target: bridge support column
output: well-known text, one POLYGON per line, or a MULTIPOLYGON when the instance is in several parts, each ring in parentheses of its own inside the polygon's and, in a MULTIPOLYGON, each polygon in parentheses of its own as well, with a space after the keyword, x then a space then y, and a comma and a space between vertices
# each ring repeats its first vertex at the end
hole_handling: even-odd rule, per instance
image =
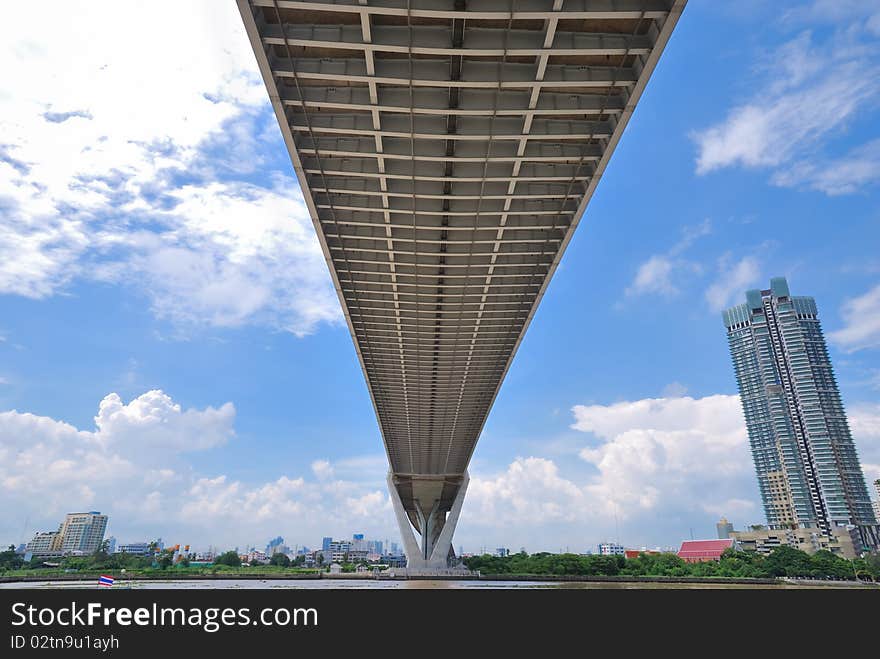
POLYGON ((427 515, 420 510, 415 511, 420 539, 416 538, 413 525, 408 514, 403 505, 397 487, 394 482, 392 473, 388 474, 389 491, 407 558, 407 569, 412 570, 429 570, 446 569, 452 543, 452 539, 460 514, 469 479, 466 473, 463 478, 459 489, 448 512, 440 511, 436 503, 427 515))

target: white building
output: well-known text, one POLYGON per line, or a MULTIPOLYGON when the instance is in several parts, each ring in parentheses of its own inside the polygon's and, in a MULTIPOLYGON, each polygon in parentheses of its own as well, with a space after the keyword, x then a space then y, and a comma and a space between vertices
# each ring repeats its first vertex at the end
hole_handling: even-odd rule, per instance
POLYGON ((25 555, 42 556, 47 556, 60 555, 60 537, 57 531, 51 532, 37 532, 32 540, 26 544, 25 555))
POLYGON ((26 551, 38 556, 71 554, 78 555, 84 555, 93 553, 99 550, 102 545, 107 524, 108 517, 97 511, 93 511, 85 513, 68 513, 56 532, 38 532, 27 546, 26 551))
POLYGON ((619 544, 611 542, 607 542, 598 544, 598 555, 625 555, 625 548, 619 544))
POLYGON ((108 519, 107 515, 103 515, 97 511, 83 513, 68 513, 59 530, 61 537, 61 549, 62 553, 82 552, 84 554, 90 554, 98 550, 102 545, 108 519))
POLYGON ((134 542, 136 543, 118 544, 116 549, 116 553, 123 553, 135 555, 145 556, 151 553, 150 546, 151 543, 145 542, 134 542))

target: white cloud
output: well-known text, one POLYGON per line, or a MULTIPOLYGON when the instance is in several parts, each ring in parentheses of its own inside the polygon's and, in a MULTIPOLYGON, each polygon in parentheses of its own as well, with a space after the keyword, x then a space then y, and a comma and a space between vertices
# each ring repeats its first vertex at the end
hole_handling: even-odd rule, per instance
MULTIPOLYGON (((647 399, 610 405, 574 406, 573 411, 575 422, 571 428, 591 433, 602 441, 598 446, 583 448, 581 458, 595 466, 600 474, 588 487, 597 504, 608 514, 616 513, 625 519, 645 513, 674 516, 684 511, 718 512, 735 500, 754 500, 755 486, 745 427, 738 396, 718 395, 697 399, 691 397, 647 399)), ((761 515, 756 506, 751 514, 761 515)))
POLYGON ((870 483, 880 478, 880 403, 859 403, 847 407, 847 415, 852 435, 856 445, 866 479, 870 483))
POLYGON ((327 460, 317 460, 311 463, 311 469, 313 473, 318 480, 326 480, 333 477, 334 473, 331 463, 327 460))
POLYGON ((312 466, 312 478, 282 473, 265 482, 247 483, 222 475, 202 475, 191 466, 192 452, 216 449, 234 438, 235 409, 232 403, 201 409, 184 409, 162 391, 149 391, 126 404, 115 394, 108 394, 100 403, 93 430, 84 430, 48 417, 14 411, 0 413, 0 496, 6 513, 0 517, 0 536, 17 543, 23 519, 29 519, 30 531, 54 528, 64 513, 77 509, 97 509, 109 513, 112 533, 124 541, 170 536, 206 547, 208 543, 225 546, 257 542, 282 532, 293 542, 311 542, 329 533, 340 535, 361 529, 383 539, 389 535, 393 520, 383 478, 374 474, 383 457, 364 456, 337 463, 317 460, 312 466), (340 478, 355 469, 370 475, 366 480, 340 478))
POLYGON ((640 265, 631 286, 626 289, 626 295, 637 295, 655 293, 670 295, 677 293, 678 289, 672 283, 671 276, 674 268, 673 263, 669 258, 659 255, 654 255, 640 265))
POLYGON ((848 300, 844 304, 841 312, 845 325, 840 329, 829 333, 829 339, 843 349, 850 352, 863 349, 880 347, 880 286, 879 284, 862 295, 848 300))
POLYGON ((573 429, 593 435, 593 440, 579 454, 589 473, 576 477, 576 467, 568 464, 564 474, 563 465, 542 457, 518 457, 504 472, 473 476, 462 515, 461 530, 465 538, 487 538, 500 542, 554 550, 566 545, 581 549, 618 536, 628 545, 653 544, 674 545, 694 525, 708 535, 716 518, 723 513, 742 524, 763 518, 738 396, 717 395, 699 399, 687 397, 648 399, 604 405, 575 406, 573 429))
MULTIPOLYGON (((234 437, 235 410, 230 402, 216 408, 184 409, 163 392, 151 391, 125 404, 111 393, 100 403, 94 430, 83 430, 51 418, 13 411, 0 413, 0 495, 6 514, 0 517, 0 538, 18 542, 23 519, 29 518, 30 531, 54 528, 63 514, 74 509, 97 509, 110 513, 112 532, 123 541, 157 537, 220 547, 258 543, 281 533, 290 543, 313 543, 323 536, 363 531, 372 537, 396 540, 397 532, 384 481, 388 463, 378 454, 333 461, 315 460, 307 474, 289 473, 273 464, 270 478, 247 482, 221 474, 202 474, 192 467, 193 450, 211 451, 234 437)), ((712 535, 716 518, 725 515, 739 525, 763 520, 738 396, 718 395, 695 399, 686 396, 573 407, 573 429, 583 434, 579 460, 574 464, 538 456, 521 456, 496 472, 475 466, 456 538, 456 547, 526 546, 529 550, 584 549, 616 536, 629 545, 674 545, 693 527, 698 535, 712 535)), ((880 406, 872 403, 851 406, 848 416, 867 477, 880 478, 880 406)))
POLYGON ((822 21, 834 23, 851 21, 855 19, 863 19, 869 22, 868 28, 873 29, 872 22, 880 18, 880 8, 874 3, 861 0, 815 0, 805 6, 800 4, 796 9, 787 12, 788 18, 812 23, 822 21))
POLYGON ((235 415, 235 409, 232 403, 226 403, 217 409, 209 407, 204 410, 184 410, 162 391, 152 390, 125 404, 116 393, 109 394, 101 401, 95 421, 96 431, 93 438, 105 447, 127 452, 140 447, 150 451, 174 451, 181 452, 202 450, 225 444, 234 434, 232 427, 235 415))
POLYGON ((756 258, 752 256, 746 256, 737 261, 732 260, 731 254, 726 254, 719 261, 718 267, 719 273, 714 282, 707 287, 705 294, 706 301, 713 311, 720 311, 731 304, 736 299, 744 298, 745 291, 755 284, 760 279, 760 267, 756 258))
POLYGON ((806 31, 767 57, 768 79, 754 99, 732 109, 724 121, 694 134, 698 149, 696 173, 704 174, 730 166, 771 169, 773 182, 779 185, 806 185, 831 194, 851 192, 877 179, 875 147, 857 149, 842 157, 829 156, 821 152, 831 138, 840 134, 873 107, 880 96, 880 75, 878 69, 879 45, 870 34, 863 34, 859 24, 839 33, 822 43, 815 43, 811 33, 806 31), (824 163, 821 172, 813 164, 816 160, 824 163), (829 159, 837 162, 837 169, 828 167, 829 159))
POLYGON ((702 269, 700 265, 680 257, 697 239, 710 233, 712 229, 710 220, 706 219, 698 225, 683 227, 681 239, 664 254, 656 254, 651 256, 639 266, 632 284, 625 290, 626 296, 634 296, 648 294, 658 294, 669 297, 679 294, 679 290, 676 280, 688 274, 699 274, 702 269))
POLYGON ((583 515, 585 507, 589 507, 587 495, 582 486, 560 476, 558 466, 551 460, 535 457, 520 458, 514 460, 504 472, 490 477, 473 477, 469 485, 463 514, 464 523, 471 525, 487 524, 508 527, 518 525, 524 527, 551 522, 573 522, 583 515))
POLYGON ((147 295, 156 314, 177 324, 231 326, 256 322, 301 334, 312 331, 318 322, 339 320, 340 313, 311 223, 293 178, 276 174, 261 188, 242 179, 263 165, 262 151, 280 145, 272 112, 238 13, 233 4, 155 2, 148 5, 99 2, 58 2, 35 23, 26 8, 6 7, 0 29, 0 57, 6 64, 0 89, 0 292, 37 298, 55 295, 76 278, 113 280, 133 287, 147 295), (136 30, 119 30, 119 16, 127 12, 135 17, 136 30), (156 35, 161 33, 163 46, 156 49, 156 35))
POLYGON ((823 159, 821 164, 812 159, 794 163, 787 169, 781 169, 774 173, 773 182, 780 186, 791 187, 807 186, 833 196, 854 193, 880 181, 880 139, 855 147, 840 157, 823 159))

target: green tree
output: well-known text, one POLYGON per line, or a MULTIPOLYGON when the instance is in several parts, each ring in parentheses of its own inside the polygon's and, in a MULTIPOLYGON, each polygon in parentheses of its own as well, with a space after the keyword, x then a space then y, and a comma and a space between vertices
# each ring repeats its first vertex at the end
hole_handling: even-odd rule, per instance
POLYGON ((214 562, 217 565, 225 565, 233 567, 241 567, 241 560, 237 552, 230 550, 217 557, 214 562))
POLYGON ((780 577, 784 576, 793 577, 804 577, 815 576, 813 573, 813 566, 809 555, 802 551, 786 545, 775 548, 766 559, 765 564, 769 576, 780 577))
POLYGON ((21 568, 24 563, 23 557, 16 553, 14 545, 10 544, 7 550, 0 553, 0 569, 12 570, 21 568))
POLYGON ((284 567, 288 567, 292 564, 289 558, 285 553, 277 552, 271 556, 270 560, 270 564, 274 566, 284 567))

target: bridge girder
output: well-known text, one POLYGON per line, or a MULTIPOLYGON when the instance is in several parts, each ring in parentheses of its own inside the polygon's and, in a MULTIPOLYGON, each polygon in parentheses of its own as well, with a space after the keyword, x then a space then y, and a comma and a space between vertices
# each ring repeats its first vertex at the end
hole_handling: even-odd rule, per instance
POLYGON ((345 0, 318 2, 290 0, 238 0, 239 7, 336 289, 368 385, 390 465, 389 484, 404 536, 414 527, 422 536, 421 547, 407 541, 410 563, 426 565, 441 539, 449 542, 459 512, 471 456, 503 379, 566 247, 684 7, 686 0, 345 0))

